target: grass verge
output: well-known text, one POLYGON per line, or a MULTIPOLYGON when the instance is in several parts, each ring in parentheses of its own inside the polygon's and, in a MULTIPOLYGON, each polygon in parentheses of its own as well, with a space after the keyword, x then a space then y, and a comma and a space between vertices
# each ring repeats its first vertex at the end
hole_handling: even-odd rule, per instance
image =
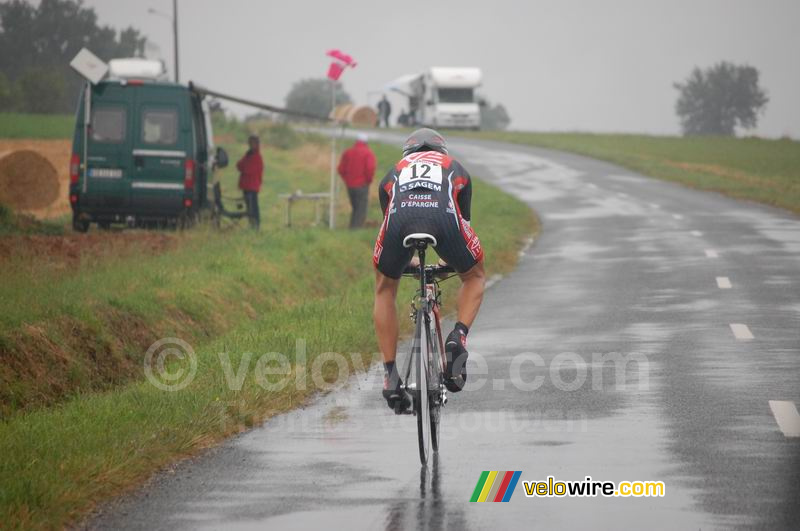
POLYGON ((53 139, 71 138, 74 130, 75 119, 74 115, 16 113, 2 112, 0 116, 0 138, 53 139))
POLYGON ((568 151, 608 161, 641 173, 703 190, 716 191, 735 198, 751 200, 779 207, 800 214, 800 142, 787 139, 774 140, 753 138, 705 137, 664 137, 637 135, 572 133, 481 132, 465 134, 472 137, 503 141, 568 151))
MULTIPOLYGON (((0 425, 0 519, 8 527, 61 527, 77 520, 98 502, 144 480, 160 467, 306 401, 336 377, 337 367, 320 354, 330 352, 347 353, 348 370, 371 363, 376 347, 371 322, 373 272, 369 261, 380 215, 373 195, 369 217, 372 227, 356 231, 332 231, 309 227, 287 230, 281 227, 283 217, 275 198, 280 191, 326 189, 327 148, 307 142, 290 150, 266 150, 266 190, 260 199, 268 220, 261 234, 233 228, 219 232, 206 228, 166 237, 172 242, 158 253, 142 252, 143 242, 133 243, 127 252, 117 253, 112 243, 101 243, 99 254, 82 255, 65 270, 62 263, 30 259, 24 255, 1 264, 4 282, 0 288, 0 326, 2 357, 23 366, 27 355, 39 355, 36 372, 14 381, 20 389, 58 373, 62 381, 73 382, 52 407, 11 408, 0 425), (196 376, 185 389, 165 393, 142 378, 143 349, 158 337, 180 337, 193 345, 197 362, 196 376), (267 366, 284 375, 267 376, 256 368, 258 357, 269 352, 285 354, 288 365, 267 366), (45 341, 32 348, 18 350, 22 333, 45 341), (119 364, 97 376, 91 370, 105 363, 119 364), (243 365, 243 381, 230 383, 243 365)), ((535 218, 524 204, 488 184, 475 181, 473 224, 483 241, 491 274, 512 269, 520 245, 536 228, 535 218)), ((380 167, 387 168, 398 155, 397 148, 375 145, 380 167)), ((408 282, 399 298, 403 307, 410 298, 412 287, 408 282)), ((222 180, 229 191, 236 177, 230 169, 222 180)), ((228 147, 234 161, 243 149, 238 144, 228 147)), ((347 207, 339 210, 339 227, 346 221, 347 207)), ((169 366, 172 371, 189 368, 176 360, 169 366)), ((110 233, 102 238, 111 241, 125 235, 110 233)), ((450 282, 448 300, 457 284, 450 282)))
POLYGON ((51 220, 41 221, 29 215, 15 213, 11 209, 0 202, 0 237, 12 235, 37 234, 58 235, 64 233, 64 226, 63 221, 61 222, 51 220))

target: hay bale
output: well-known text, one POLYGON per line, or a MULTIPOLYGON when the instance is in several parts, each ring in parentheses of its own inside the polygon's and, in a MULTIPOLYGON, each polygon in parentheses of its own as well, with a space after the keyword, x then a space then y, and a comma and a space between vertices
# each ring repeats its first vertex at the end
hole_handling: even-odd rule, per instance
POLYGON ((351 125, 362 127, 372 127, 376 125, 378 120, 377 114, 373 108, 369 106, 355 106, 349 109, 347 120, 351 125))
POLYGON ((7 154, 0 159, 0 202, 16 210, 26 210, 44 208, 56 201, 59 195, 59 185, 58 174, 54 166, 43 156, 33 150, 19 150, 7 154))
POLYGON ((332 119, 338 122, 342 122, 347 120, 347 116, 350 110, 354 105, 350 103, 337 105, 328 116, 332 119))
POLYGON ((368 106, 357 106, 350 103, 337 105, 330 114, 330 118, 338 122, 342 122, 357 126, 362 126, 372 127, 377 124, 377 114, 374 109, 368 106))

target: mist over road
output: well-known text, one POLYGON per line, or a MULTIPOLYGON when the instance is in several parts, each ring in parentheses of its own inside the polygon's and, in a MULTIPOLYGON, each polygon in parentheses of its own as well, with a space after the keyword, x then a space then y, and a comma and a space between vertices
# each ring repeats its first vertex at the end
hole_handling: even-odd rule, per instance
POLYGON ((569 154, 489 142, 451 139, 452 152, 474 174, 529 202, 543 218, 541 238, 522 256, 517 270, 488 290, 481 313, 470 334, 471 367, 470 388, 451 398, 443 413, 443 443, 437 461, 420 470, 413 416, 394 417, 379 396, 381 368, 351 379, 346 388, 322 397, 310 407, 283 415, 155 479, 148 487, 110 506, 88 524, 92 528, 249 529, 349 528, 502 529, 518 524, 572 528, 795 528, 800 517, 800 438, 791 436, 800 395, 800 219, 786 212, 640 176, 616 166, 569 154), (522 480, 583 480, 587 475, 599 481, 658 480, 667 484, 664 498, 526 498, 520 482, 509 504, 468 503, 482 470, 522 470, 522 480), (629 361, 619 372, 611 361, 615 353, 629 361))

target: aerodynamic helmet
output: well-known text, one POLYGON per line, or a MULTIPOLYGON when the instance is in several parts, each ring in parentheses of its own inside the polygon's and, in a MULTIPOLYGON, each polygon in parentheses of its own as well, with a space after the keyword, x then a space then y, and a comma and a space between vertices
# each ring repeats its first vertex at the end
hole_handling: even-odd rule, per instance
POLYGON ((447 155, 448 153, 446 141, 441 134, 434 130, 429 128, 422 128, 413 132, 406 140, 403 147, 403 157, 419 151, 435 151, 447 155))

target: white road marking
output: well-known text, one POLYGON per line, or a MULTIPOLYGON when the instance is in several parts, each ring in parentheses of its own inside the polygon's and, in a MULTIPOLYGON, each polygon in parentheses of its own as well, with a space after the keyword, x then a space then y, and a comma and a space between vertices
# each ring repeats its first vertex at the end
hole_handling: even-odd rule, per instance
POLYGON ((729 324, 730 328, 734 335, 737 340, 751 340, 755 338, 746 324, 729 324))
POLYGON ((649 206, 654 209, 659 209, 660 207, 660 205, 655 203, 649 203, 649 206))
POLYGON ((492 286, 503 278, 502 275, 498 274, 493 274, 485 283, 485 289, 492 287, 492 286))
POLYGON ((690 232, 692 235, 698 237, 702 236, 703 233, 702 232, 697 230, 694 230, 690 232))
POLYGON ((716 277, 716 281, 719 288, 722 289, 731 289, 732 285, 728 277, 716 277))
POLYGON ((770 400, 769 405, 772 413, 777 423, 779 428, 785 437, 800 437, 800 415, 793 401, 782 401, 770 400))
POLYGON ((679 214, 673 214, 672 217, 677 220, 681 220, 685 217, 683 215, 679 214))
POLYGON ((527 253, 534 241, 532 237, 527 239, 522 247, 519 252, 519 256, 521 257, 525 255, 527 253))
POLYGON ((620 197, 628 197, 630 196, 626 193, 622 192, 618 192, 617 195, 620 197))
POLYGON ((706 249, 705 252, 706 257, 709 258, 718 258, 718 253, 716 250, 710 249, 706 249))
POLYGON ((597 185, 593 184, 594 183, 589 183, 588 186, 589 188, 596 189, 598 188, 597 185))

